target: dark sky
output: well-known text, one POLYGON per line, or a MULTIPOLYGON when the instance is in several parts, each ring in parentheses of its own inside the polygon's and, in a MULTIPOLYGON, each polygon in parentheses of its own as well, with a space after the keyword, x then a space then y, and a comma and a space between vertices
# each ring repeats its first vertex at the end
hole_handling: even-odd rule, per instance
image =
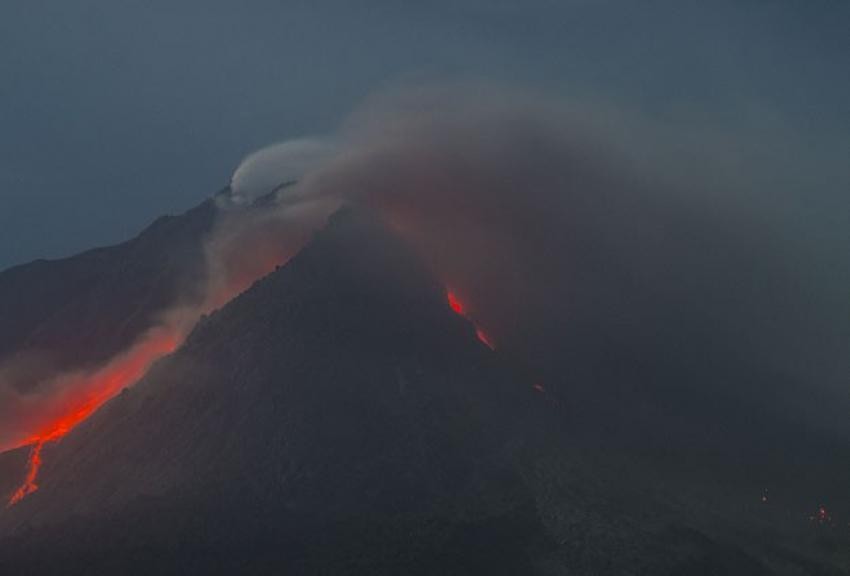
POLYGON ((476 78, 610 103, 638 113, 688 138, 692 126, 702 127, 687 145, 707 135, 740 144, 746 155, 732 156, 738 174, 757 188, 782 188, 793 196, 805 222, 823 221, 827 241, 844 240, 850 165, 850 3, 842 0, 817 2, 653 2, 568 0, 536 3, 499 1, 403 2, 344 2, 97 0, 3 0, 0 13, 0 269, 39 257, 56 257, 128 238, 159 214, 185 209, 224 186, 242 157, 256 148, 287 138, 331 132, 363 98, 389 84, 421 79, 476 78))

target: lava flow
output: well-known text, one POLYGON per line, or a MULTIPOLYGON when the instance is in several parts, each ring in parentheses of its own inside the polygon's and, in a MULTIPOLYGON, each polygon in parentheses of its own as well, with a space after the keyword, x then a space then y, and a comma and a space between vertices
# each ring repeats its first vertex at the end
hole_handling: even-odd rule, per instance
POLYGON ((457 314, 463 317, 471 323, 472 323, 475 328, 477 338, 485 345, 492 350, 495 350, 495 345, 490 337, 470 318, 464 305, 452 291, 447 291, 447 298, 450 308, 457 314))
MULTIPOLYGON (((475 328, 477 338, 485 345, 492 350, 495 350, 495 345, 489 335, 482 330, 469 316, 466 307, 452 291, 447 291, 447 300, 450 307, 454 312, 469 321, 475 328)), ((532 389, 541 394, 546 394, 546 389, 542 383, 538 382, 532 385, 532 389)), ((552 401, 555 405, 559 405, 558 400, 551 397, 552 401)))
POLYGON ((219 307, 250 286, 252 282, 266 275, 291 256, 291 252, 285 252, 278 248, 262 251, 250 259, 231 258, 225 269, 224 279, 220 286, 210 287, 208 297, 200 306, 181 316, 182 321, 174 317, 162 326, 151 330, 125 352, 119 355, 94 372, 77 373, 62 377, 54 383, 59 390, 64 390, 47 409, 39 413, 32 427, 37 431, 16 444, 31 447, 26 478, 12 496, 7 505, 11 506, 39 489, 36 482, 42 461, 42 449, 46 443, 58 441, 123 389, 132 385, 142 378, 154 362, 175 350, 183 341, 192 326, 184 321, 188 317, 197 317, 219 307))
POLYGON ((74 391, 72 395, 60 398, 54 410, 44 416, 45 420, 23 444, 31 446, 26 478, 10 499, 7 505, 12 506, 38 489, 36 482, 42 461, 41 455, 44 444, 59 440, 121 390, 139 380, 156 360, 175 350, 182 339, 182 334, 157 328, 149 333, 127 351, 93 373, 71 375, 65 378, 63 388, 74 391))
POLYGON ((32 445, 27 465, 27 474, 23 483, 13 494, 8 503, 8 507, 16 504, 24 498, 39 489, 35 482, 41 465, 41 451, 45 441, 41 440, 32 445))

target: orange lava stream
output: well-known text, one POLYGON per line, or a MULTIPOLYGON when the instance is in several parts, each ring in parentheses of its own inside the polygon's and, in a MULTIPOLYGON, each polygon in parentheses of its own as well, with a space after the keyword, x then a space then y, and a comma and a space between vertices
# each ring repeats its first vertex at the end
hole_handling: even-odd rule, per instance
POLYGON ((184 311, 182 319, 173 318, 163 326, 151 330, 127 350, 114 358, 104 366, 94 372, 78 373, 63 376, 58 383, 58 388, 66 391, 43 417, 43 423, 35 426, 36 432, 25 439, 19 446, 31 445, 26 478, 9 500, 8 506, 14 505, 38 489, 37 480, 42 461, 42 449, 46 443, 58 441, 79 424, 88 418, 105 403, 125 388, 131 386, 143 377, 154 362, 177 349, 183 342, 192 325, 185 323, 186 317, 197 316, 218 308, 249 287, 256 280, 268 274, 291 257, 293 253, 276 248, 255 255, 251 258, 237 260, 240 266, 229 265, 221 285, 210 287, 208 296, 202 304, 189 312, 184 311))
POLYGON ((175 350, 183 338, 183 334, 157 329, 149 333, 127 351, 93 373, 69 375, 65 384, 69 390, 75 390, 75 396, 71 398, 62 406, 60 415, 40 427, 37 432, 28 438, 24 444, 31 445, 27 474, 22 484, 10 498, 8 505, 12 506, 37 490, 36 480, 42 463, 41 453, 45 443, 57 441, 63 437, 73 428, 85 420, 100 407, 124 388, 139 380, 156 360, 175 350))
POLYGON ((36 432, 14 441, 13 446, 31 446, 26 478, 9 500, 10 507, 39 489, 36 482, 42 462, 42 449, 46 443, 58 441, 123 389, 132 385, 142 378, 155 361, 172 352, 181 345, 198 317, 219 308, 291 258, 299 245, 306 241, 306 233, 292 238, 292 242, 280 243, 267 227, 240 229, 236 238, 229 238, 223 247, 219 245, 221 262, 216 261, 211 272, 211 284, 206 287, 206 298, 196 305, 170 310, 162 325, 149 331, 129 348, 95 371, 81 372, 60 376, 49 383, 57 392, 44 406, 40 406, 28 428, 36 432), (238 248, 252 245, 251 253, 246 253, 238 248))
POLYGON ((177 349, 183 342, 191 327, 185 320, 189 317, 197 317, 221 306, 246 289, 256 280, 268 274, 291 257, 291 253, 277 247, 254 255, 248 259, 236 259, 227 265, 220 286, 210 286, 206 300, 196 308, 183 311, 182 320, 175 317, 160 327, 151 330, 125 352, 117 356, 104 366, 93 372, 73 374, 61 377, 57 388, 65 391, 41 417, 43 422, 34 426, 37 431, 18 444, 31 446, 26 478, 9 500, 8 506, 14 505, 38 489, 37 480, 42 461, 42 449, 46 443, 58 441, 123 389, 134 384, 143 377, 154 362, 177 349))
POLYGON ((462 316, 466 317, 465 306, 459 301, 457 297, 453 292, 450 291, 447 293, 447 297, 449 305, 454 312, 462 316))
POLYGON ((45 441, 38 441, 32 445, 31 452, 28 461, 27 474, 23 483, 13 494, 8 502, 8 506, 12 506, 18 503, 24 498, 38 489, 38 485, 35 483, 41 464, 41 451, 45 441))
MULTIPOLYGON (((74 374, 64 377, 59 387, 73 392, 73 396, 60 399, 59 415, 54 417, 48 415, 48 420, 21 444, 31 446, 26 477, 21 485, 10 498, 7 506, 12 506, 38 490, 37 480, 42 461, 42 450, 46 443, 58 441, 123 389, 134 384, 143 377, 155 361, 172 352, 180 345, 185 337, 185 331, 173 327, 153 329, 128 350, 94 372, 74 374)), ((465 307, 454 293, 449 291, 447 295, 448 302, 453 311, 473 323, 479 340, 491 349, 495 349, 492 339, 468 317, 465 307)), ((237 282, 232 279, 228 286, 202 308, 212 308, 226 301, 250 284, 244 278, 237 282)), ((271 264, 262 268, 274 269, 271 264)), ((265 274, 249 274, 258 277, 265 274)))

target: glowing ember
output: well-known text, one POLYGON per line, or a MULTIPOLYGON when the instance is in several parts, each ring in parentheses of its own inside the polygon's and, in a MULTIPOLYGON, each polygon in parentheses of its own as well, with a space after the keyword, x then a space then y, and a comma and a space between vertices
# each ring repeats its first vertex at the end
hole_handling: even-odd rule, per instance
POLYGON ((24 498, 39 489, 35 482, 41 465, 41 451, 45 441, 38 441, 32 447, 28 461, 27 475, 23 483, 14 493, 8 503, 8 507, 16 504, 24 498))
POLYGON ((492 350, 495 350, 495 344, 488 334, 483 331, 468 315, 465 306, 452 291, 447 291, 447 298, 449 306, 455 313, 463 317, 473 324, 475 328, 478 340, 492 350))
POLYGON ((460 315, 465 316, 465 311, 464 307, 461 303, 457 298, 454 293, 448 291, 447 296, 449 305, 454 312, 460 315))

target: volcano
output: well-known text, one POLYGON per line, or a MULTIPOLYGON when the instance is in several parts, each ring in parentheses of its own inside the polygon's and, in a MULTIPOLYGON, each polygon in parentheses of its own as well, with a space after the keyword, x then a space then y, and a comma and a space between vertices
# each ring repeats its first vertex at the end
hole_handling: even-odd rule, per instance
POLYGON ((161 217, 136 237, 118 245, 94 249, 75 256, 58 260, 40 260, 8 269, 0 274, 0 361, 21 354, 35 355, 38 360, 49 359, 49 369, 54 371, 86 368, 113 357, 156 323, 156 317, 181 298, 189 300, 199 295, 206 275, 202 241, 215 224, 216 202, 212 198, 181 215, 161 217))
MULTIPOLYGON (((39 490, 0 513, 0 573, 55 574, 318 574, 709 574, 840 573, 842 558, 832 531, 788 521, 783 512, 765 508, 762 493, 730 502, 725 488, 706 493, 679 470, 661 469, 634 444, 607 443, 601 429, 631 426, 635 421, 576 428, 598 414, 588 397, 555 396, 528 366, 485 340, 459 298, 375 214, 356 206, 338 211, 297 255, 199 323, 175 352, 156 361, 138 383, 122 392, 57 442, 44 445, 39 490)), ((11 489, 21 481, 26 450, 0 454, 1 488, 11 489)))
MULTIPOLYGON (((207 546, 230 533, 231 527, 213 518, 236 517, 252 526, 230 544, 247 565, 343 566, 362 563, 362 569, 402 567, 427 555, 435 569, 485 542, 501 540, 506 554, 491 557, 492 568, 530 569, 526 548, 546 542, 530 495, 512 462, 527 432, 516 410, 538 401, 530 387, 518 385, 504 375, 493 352, 477 338, 475 326, 451 309, 444 288, 420 265, 414 255, 367 215, 348 211, 338 215, 294 260, 200 323, 177 354, 160 361, 136 387, 125 392, 55 446, 45 447, 42 489, 6 512, 2 522, 9 531, 22 522, 44 524, 46 543, 55 529, 71 531, 79 516, 107 531, 116 513, 145 516, 130 523, 155 521, 147 515, 151 504, 178 523, 208 519, 212 540, 198 545, 207 546), (516 548, 512 533, 518 527, 528 534, 528 542, 516 548), (340 550, 326 559, 323 551, 327 544, 340 550)), ((133 548, 150 537, 169 547, 187 534, 143 530, 114 545, 133 548)), ((79 559, 101 554, 82 546, 79 559)), ((19 554, 13 537, 4 551, 19 554)))

